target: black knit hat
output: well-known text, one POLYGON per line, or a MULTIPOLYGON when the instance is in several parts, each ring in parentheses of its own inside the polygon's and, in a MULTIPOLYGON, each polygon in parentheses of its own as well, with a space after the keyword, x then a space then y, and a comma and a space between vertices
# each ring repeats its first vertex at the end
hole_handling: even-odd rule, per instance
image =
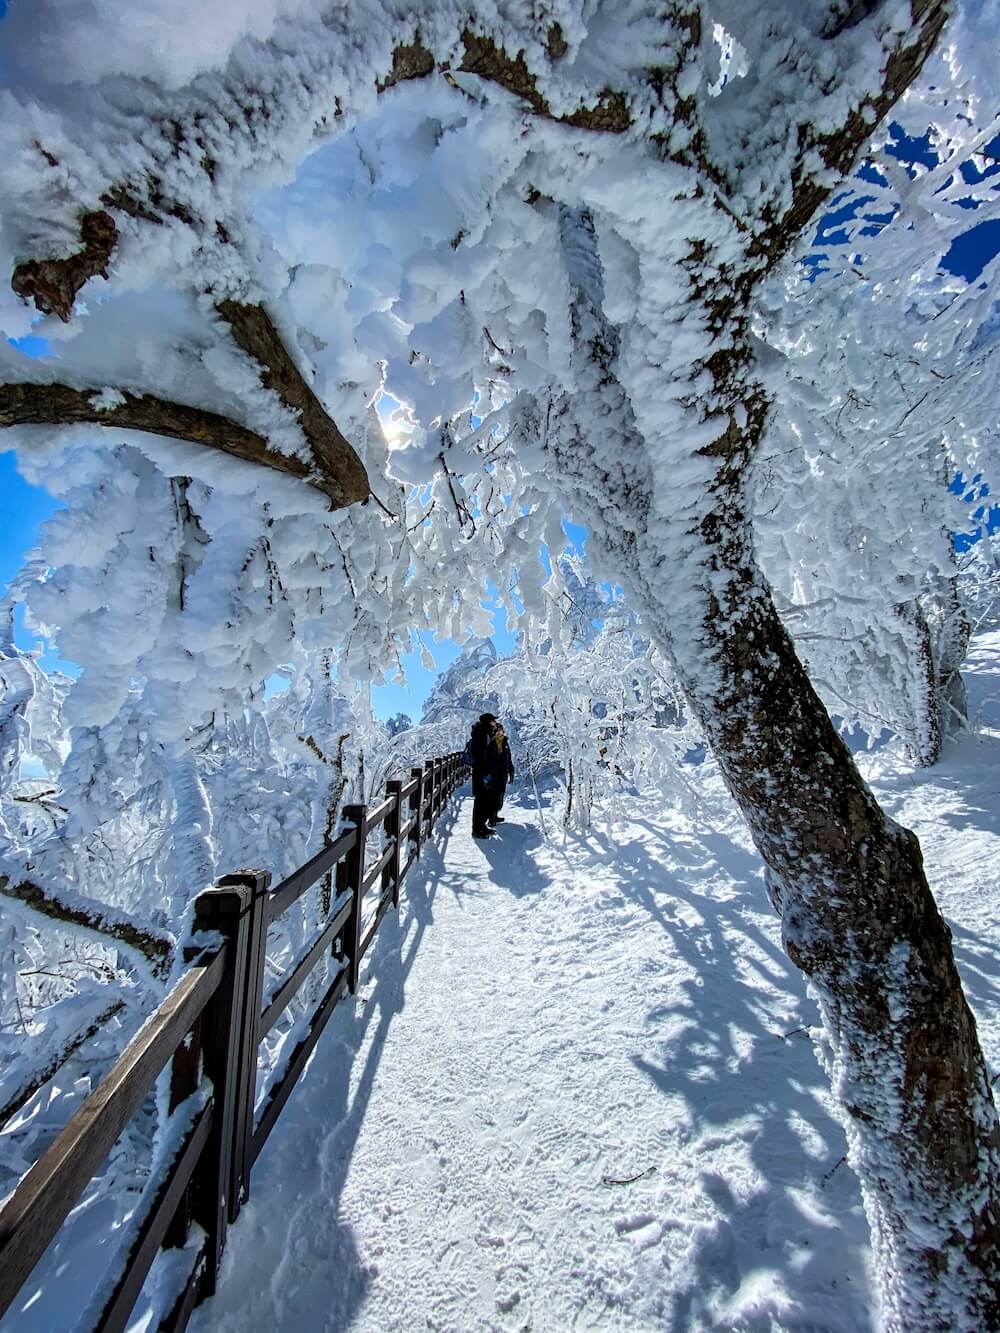
POLYGON ((496 722, 497 720, 496 716, 490 713, 483 713, 479 719, 480 723, 485 724, 492 722, 496 722))

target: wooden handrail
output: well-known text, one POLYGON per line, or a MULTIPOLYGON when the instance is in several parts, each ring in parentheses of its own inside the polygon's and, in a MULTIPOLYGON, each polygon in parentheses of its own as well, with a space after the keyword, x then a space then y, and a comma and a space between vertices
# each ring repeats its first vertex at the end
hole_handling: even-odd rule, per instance
POLYGON ((31 1168, 0 1211, 0 1315, 6 1310, 93 1176, 98 1173, 111 1148, 222 981, 225 959, 221 951, 186 973, 128 1045, 108 1075, 88 1097, 40 1159, 31 1168))
POLYGON ((271 893, 268 902, 268 923, 273 922, 325 873, 335 866, 354 845, 358 835, 357 829, 351 828, 292 873, 271 893))
POLYGON ((162 1173, 147 1184, 144 1200, 128 1228, 132 1237, 117 1264, 115 1286, 92 1327, 107 1333, 125 1328, 147 1273, 161 1245, 185 1244, 192 1221, 203 1229, 190 1276, 164 1326, 183 1331, 195 1305, 214 1291, 226 1232, 249 1193, 251 1169, 340 998, 357 990, 360 963, 389 907, 399 902, 399 889, 447 799, 466 774, 455 754, 429 760, 406 780, 388 782, 384 799, 374 807, 347 806, 342 814, 350 827, 271 891, 268 871, 246 870, 225 877, 197 898, 193 930, 220 934, 222 942, 190 959, 190 966, 102 1080, 0 1210, 0 1314, 7 1310, 59 1228, 166 1066, 173 1062, 170 1105, 172 1115, 196 1107, 162 1173), (335 867, 339 894, 330 915, 264 1005, 263 978, 267 930, 309 888, 335 867), (333 967, 324 993, 279 1079, 267 1090, 259 1117, 254 1121, 259 1046, 317 967, 332 955, 333 967), (381 825, 387 840, 366 874, 366 834, 381 825), (364 894, 379 882, 379 901, 365 931, 361 931, 364 894))
POLYGON ((170 1168, 144 1213, 132 1248, 126 1257, 121 1275, 101 1314, 98 1326, 102 1333, 123 1333, 149 1270, 159 1251, 207 1145, 215 1109, 215 1102, 210 1096, 197 1111, 170 1168))
POLYGON ((387 797, 380 805, 369 809, 366 819, 366 832, 382 823, 394 807, 395 801, 395 797, 387 797))

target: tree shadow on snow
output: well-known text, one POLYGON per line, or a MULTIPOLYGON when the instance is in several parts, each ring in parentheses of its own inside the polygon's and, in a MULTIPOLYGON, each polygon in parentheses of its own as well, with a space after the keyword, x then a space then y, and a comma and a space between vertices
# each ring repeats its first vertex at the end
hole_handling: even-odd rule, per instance
POLYGON ((377 1080, 390 1025, 405 1006, 407 980, 434 914, 434 898, 447 877, 443 851, 460 806, 447 807, 403 884, 399 913, 389 910, 362 965, 357 997, 341 1000, 253 1174, 253 1195, 231 1236, 218 1296, 202 1306, 195 1327, 227 1326, 227 1291, 236 1298, 236 1313, 249 1296, 252 1327, 299 1328, 315 1333, 341 1333, 351 1327, 364 1303, 374 1271, 359 1252, 351 1224, 340 1215, 340 1205, 354 1153, 377 1080), (248 1291, 246 1258, 257 1283, 248 1291), (274 1265, 268 1268, 267 1250, 278 1250, 274 1265))
POLYGON ((954 793, 956 809, 934 811, 934 820, 974 837, 976 830, 1000 836, 1000 805, 992 799, 997 789, 996 780, 970 782, 970 768, 992 776, 1000 773, 1000 738, 974 733, 948 742, 939 763, 924 769, 906 769, 879 773, 870 779, 884 808, 892 817, 908 823, 903 805, 923 788, 954 793))
POLYGON ((978 934, 948 918, 948 924, 952 934, 953 950, 965 992, 975 1015, 991 1015, 1000 1011, 1000 957, 995 949, 978 934))
POLYGON ((793 1329, 818 1333, 871 1333, 864 1262, 868 1239, 857 1183, 842 1159, 847 1147, 842 1129, 823 1106, 827 1084, 804 1028, 819 1021, 802 977, 754 918, 769 910, 755 857, 720 834, 667 840, 662 830, 647 826, 664 845, 666 863, 680 863, 674 875, 651 853, 647 841, 608 842, 606 855, 618 876, 620 891, 643 909, 667 938, 669 950, 690 964, 694 975, 681 983, 685 999, 651 1009, 647 1021, 669 1031, 657 1060, 635 1052, 632 1061, 670 1101, 675 1114, 678 1095, 684 1100, 704 1163, 699 1182, 703 1201, 715 1215, 692 1231, 683 1268, 671 1274, 666 1326, 679 1333, 697 1328, 738 1329, 743 1333, 793 1329), (752 1165, 727 1179, 718 1169, 734 1146, 752 1165))

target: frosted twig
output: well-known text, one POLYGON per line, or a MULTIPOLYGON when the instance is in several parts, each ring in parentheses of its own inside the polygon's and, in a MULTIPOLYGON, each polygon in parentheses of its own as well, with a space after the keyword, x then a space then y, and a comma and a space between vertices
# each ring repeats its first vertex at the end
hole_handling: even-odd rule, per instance
POLYGON ((607 1175, 602 1175, 601 1180, 603 1185, 612 1186, 619 1186, 634 1183, 649 1176, 655 1172, 656 1166, 651 1166, 637 1174, 626 1178, 618 1178, 607 1175))
POLYGON ((374 500, 387 516, 394 522, 398 521, 399 516, 388 509, 373 489, 369 494, 369 498, 374 500))
POLYGON ((822 1183, 825 1184, 833 1175, 839 1167, 839 1166, 847 1162, 846 1156, 841 1156, 831 1169, 822 1176, 822 1183))
POLYGON ((103 943, 113 940, 121 947, 141 954, 156 974, 162 977, 169 969, 174 949, 174 939, 159 934, 151 927, 140 925, 106 905, 76 894, 63 899, 51 891, 29 881, 14 883, 5 875, 0 875, 0 894, 15 900, 37 913, 62 925, 92 933, 103 943))

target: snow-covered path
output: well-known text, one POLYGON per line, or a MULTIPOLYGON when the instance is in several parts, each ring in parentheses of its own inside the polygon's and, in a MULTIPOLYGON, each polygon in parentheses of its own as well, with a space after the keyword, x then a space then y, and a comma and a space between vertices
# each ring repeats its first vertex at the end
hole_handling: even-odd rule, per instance
POLYGON ((845 1149, 804 1027, 816 1017, 799 977, 782 953, 746 836, 721 802, 713 829, 695 837, 688 820, 639 808, 611 841, 596 833, 558 848, 542 841, 533 812, 513 805, 501 837, 485 845, 471 840, 465 799, 409 877, 400 917, 386 920, 355 1004, 338 1011, 254 1173, 253 1194, 230 1238, 218 1295, 196 1313, 196 1330, 373 1330, 759 1329, 868 1330, 866 1236, 853 1177, 838 1161, 845 1149))

